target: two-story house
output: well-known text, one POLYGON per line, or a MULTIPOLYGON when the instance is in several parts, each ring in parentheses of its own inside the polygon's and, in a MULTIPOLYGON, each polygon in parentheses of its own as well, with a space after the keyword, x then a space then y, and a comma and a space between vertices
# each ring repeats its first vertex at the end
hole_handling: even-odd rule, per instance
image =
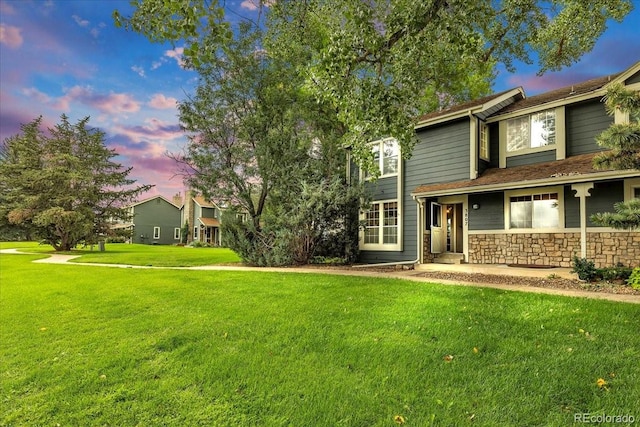
POLYGON ((181 209, 181 224, 189 224, 189 235, 187 239, 187 244, 196 241, 216 246, 220 246, 222 242, 221 237, 220 229, 222 210, 218 205, 213 202, 208 201, 201 196, 193 196, 189 190, 186 194, 185 201, 181 209))
POLYGON ((180 208, 162 196, 156 196, 132 204, 124 208, 128 211, 130 222, 116 225, 117 228, 125 228, 131 230, 131 243, 154 244, 175 244, 180 243, 181 239, 180 218, 180 208))
POLYGON ((640 170, 597 170, 593 168, 593 157, 602 150, 594 138, 615 122, 622 122, 630 119, 619 113, 612 117, 606 113, 602 99, 610 85, 620 83, 633 90, 640 90, 640 61, 625 71, 527 98, 522 88, 513 89, 421 117, 416 127, 417 143, 409 159, 402 161, 396 141, 391 138, 374 142, 373 148, 381 173, 379 180, 367 184, 373 199, 370 209, 362 214, 365 225, 360 237, 361 262, 370 263, 397 262, 457 262, 499 264, 570 266, 573 254, 593 260, 600 266, 611 266, 618 262, 628 265, 638 265, 640 258, 640 232, 618 230, 598 226, 590 221, 591 213, 613 211, 613 203, 640 197, 640 170))

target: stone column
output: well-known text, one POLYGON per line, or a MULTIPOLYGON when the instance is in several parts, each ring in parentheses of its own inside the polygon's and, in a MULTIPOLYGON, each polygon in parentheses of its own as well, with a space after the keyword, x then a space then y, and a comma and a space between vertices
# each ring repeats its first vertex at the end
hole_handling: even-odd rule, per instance
POLYGON ((580 241, 581 251, 581 258, 586 258, 587 247, 586 236, 586 197, 590 197, 590 192, 593 188, 594 184, 593 182, 588 182, 586 183, 582 183, 572 184, 572 190, 575 191, 575 197, 580 197, 580 223, 581 237, 580 241))

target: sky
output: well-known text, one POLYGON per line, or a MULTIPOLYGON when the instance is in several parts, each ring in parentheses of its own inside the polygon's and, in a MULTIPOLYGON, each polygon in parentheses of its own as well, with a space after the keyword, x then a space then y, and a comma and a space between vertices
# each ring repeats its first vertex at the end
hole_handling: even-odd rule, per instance
MULTIPOLYGON (((184 194, 185 189, 181 177, 175 175, 178 166, 165 153, 179 153, 188 142, 179 125, 176 103, 194 91, 197 75, 181 66, 181 45, 152 44, 145 37, 114 26, 111 12, 116 8, 125 16, 131 12, 128 0, 41 0, 0 0, 0 140, 19 133, 21 124, 30 122, 42 114, 45 126, 52 127, 59 122, 61 114, 65 114, 74 122, 90 115, 89 124, 106 132, 106 145, 118 153, 116 160, 126 167, 133 167, 130 177, 142 184, 151 184, 156 186, 140 198, 162 195, 170 200, 177 193, 184 194)), ((537 68, 519 63, 514 74, 500 68, 493 88, 496 92, 522 86, 528 96, 598 77, 622 71, 640 60, 640 1, 622 24, 612 21, 592 52, 584 55, 579 62, 561 71, 537 76, 537 68)), ((226 0, 225 7, 236 17, 257 14, 256 0, 226 0)))

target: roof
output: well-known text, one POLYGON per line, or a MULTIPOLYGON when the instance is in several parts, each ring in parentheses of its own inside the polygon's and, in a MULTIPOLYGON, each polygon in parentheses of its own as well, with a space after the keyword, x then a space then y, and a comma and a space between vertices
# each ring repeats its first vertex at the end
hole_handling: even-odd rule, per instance
POLYGON ((580 96, 591 93, 595 95, 600 95, 596 93, 622 73, 618 73, 613 75, 596 78, 586 81, 557 89, 519 100, 508 106, 500 110, 499 114, 503 114, 541 105, 552 102, 580 96))
POLYGON ((204 197, 200 196, 195 196, 197 197, 193 197, 193 199, 198 205, 202 207, 212 208, 216 207, 214 203, 207 200, 204 197))
POLYGON ((170 201, 166 198, 160 195, 157 196, 154 196, 131 204, 124 207, 128 208, 137 206, 151 201, 159 198, 172 205, 176 207, 177 208, 181 208, 170 201))
POLYGON ((209 227, 216 227, 220 226, 220 222, 218 219, 210 218, 199 217, 198 220, 202 225, 209 227))
MULTIPOLYGON (((431 122, 440 122, 438 119, 446 117, 449 120, 465 116, 470 112, 477 113, 486 110, 490 110, 495 113, 494 108, 498 106, 505 106, 501 104, 506 100, 517 99, 525 96, 522 88, 515 88, 473 100, 452 106, 448 108, 423 115, 418 118, 416 127, 421 127, 425 125, 431 124, 431 122)), ((511 103, 512 101, 507 102, 511 103)))
POLYGON ((593 159, 598 153, 591 153, 571 157, 566 159, 507 168, 489 168, 481 176, 474 180, 467 180, 419 186, 413 190, 412 195, 438 195, 471 193, 513 188, 521 188, 577 182, 584 180, 603 179, 624 176, 640 176, 640 171, 632 170, 622 171, 604 170, 597 170, 593 168, 593 159))

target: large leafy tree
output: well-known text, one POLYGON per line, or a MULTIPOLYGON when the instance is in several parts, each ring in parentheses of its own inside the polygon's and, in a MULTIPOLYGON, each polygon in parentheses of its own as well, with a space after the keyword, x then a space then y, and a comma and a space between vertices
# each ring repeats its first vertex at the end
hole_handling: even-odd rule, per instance
MULTIPOLYGON (((419 114, 489 92, 495 64, 500 63, 512 70, 514 61, 521 60, 531 64, 537 56, 540 71, 557 70, 578 60, 582 54, 591 50, 610 19, 622 20, 633 7, 631 0, 600 0, 592 1, 558 0, 545 1, 523 0, 482 1, 470 0, 397 0, 393 1, 329 0, 261 0, 269 37, 265 45, 270 57, 305 59, 297 70, 304 78, 306 89, 318 99, 330 103, 344 130, 341 143, 351 147, 355 158, 370 166, 371 155, 367 143, 382 136, 395 136, 407 155, 415 141, 413 127, 419 114)), ((154 41, 184 42, 186 55, 196 64, 208 61, 216 50, 234 36, 223 7, 216 0, 132 0, 135 10, 129 18, 114 12, 116 23, 144 34, 154 41)))
MULTIPOLYGON (((223 220, 223 229, 227 234, 225 241, 248 262, 263 265, 299 263, 308 262, 327 233, 340 231, 340 235, 357 234, 357 230, 346 230, 344 209, 358 201, 354 190, 346 186, 344 154, 335 141, 339 134, 335 117, 322 110, 326 107, 309 96, 303 89, 300 76, 292 62, 271 57, 261 48, 263 31, 247 22, 238 27, 236 36, 211 55, 208 61, 189 65, 199 73, 200 79, 195 92, 179 105, 181 123, 191 138, 182 155, 175 155, 190 186, 220 204, 232 207, 231 212, 248 214, 250 220, 247 224, 238 223, 232 215, 223 220), (305 194, 309 196, 306 210, 299 208, 305 194)), ((346 245, 348 239, 340 237, 345 243, 339 253, 353 253, 352 245, 346 245)))
POLYGON ((126 213, 121 209, 122 205, 131 202, 142 192, 148 190, 150 186, 133 187, 135 181, 127 178, 132 168, 124 168, 112 159, 118 154, 104 146, 105 133, 88 125, 89 117, 80 120, 73 125, 66 116, 62 114, 60 122, 46 132, 42 130, 42 117, 22 125, 20 133, 5 140, 0 147, 0 215, 3 222, 28 230, 33 237, 38 237, 59 251, 70 250, 81 242, 94 242, 98 236, 108 233, 110 221, 124 217, 126 213))
MULTIPOLYGON (((615 85, 609 89, 605 98, 605 106, 610 115, 621 113, 629 118, 623 123, 615 123, 597 137, 598 144, 608 150, 594 158, 594 167, 602 169, 617 169, 621 170, 632 169, 640 170, 640 92, 626 89, 621 85, 615 85)), ((591 216, 592 221, 598 224, 619 229, 626 229, 631 230, 640 227, 640 199, 633 199, 627 202, 619 202, 614 205, 614 212, 597 213, 591 216)))

